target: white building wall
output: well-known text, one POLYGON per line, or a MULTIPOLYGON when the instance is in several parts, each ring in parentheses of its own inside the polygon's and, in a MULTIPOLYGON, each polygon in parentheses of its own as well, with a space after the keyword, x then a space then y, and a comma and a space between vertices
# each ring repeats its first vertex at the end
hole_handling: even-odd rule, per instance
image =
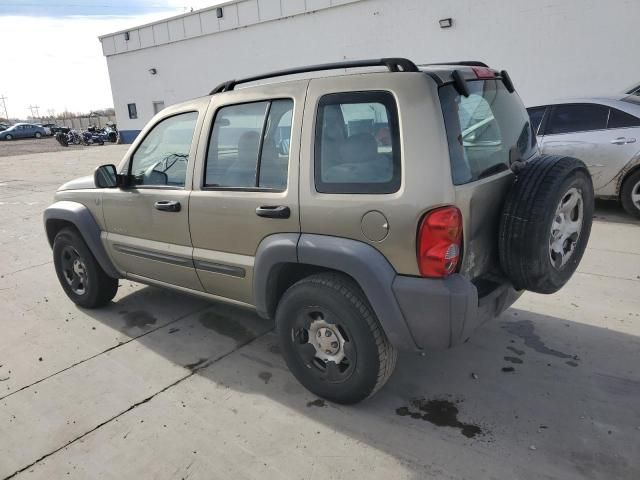
POLYGON ((619 92, 625 87, 640 80, 640 65, 635 47, 640 16, 640 0, 508 0, 246 0, 225 6, 223 19, 217 19, 215 7, 130 30, 130 41, 124 41, 124 32, 101 37, 108 64, 119 127, 124 130, 140 130, 153 114, 153 101, 163 101, 167 105, 206 94, 217 84, 229 79, 295 66, 352 59, 404 56, 418 63, 459 60, 481 60, 496 68, 507 69, 526 104, 532 105, 559 97, 619 92), (129 120, 127 103, 137 103, 138 120, 129 120), (453 17, 453 28, 440 29, 438 19, 453 17), (156 76, 149 73, 150 67, 157 70, 156 76))

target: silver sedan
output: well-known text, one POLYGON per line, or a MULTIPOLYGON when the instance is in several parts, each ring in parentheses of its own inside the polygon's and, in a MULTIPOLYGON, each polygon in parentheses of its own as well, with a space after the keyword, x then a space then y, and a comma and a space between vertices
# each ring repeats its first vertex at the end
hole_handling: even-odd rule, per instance
POLYGON ((532 126, 537 135, 539 146, 544 154, 564 155, 579 158, 587 164, 593 179, 596 196, 600 198, 617 199, 630 214, 640 219, 640 96, 626 95, 572 99, 559 101, 552 104, 528 108, 532 126))

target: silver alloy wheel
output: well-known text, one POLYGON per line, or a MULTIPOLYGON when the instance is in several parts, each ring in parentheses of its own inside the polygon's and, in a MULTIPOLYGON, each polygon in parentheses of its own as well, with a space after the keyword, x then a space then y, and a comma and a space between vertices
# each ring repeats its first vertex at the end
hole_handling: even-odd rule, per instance
POLYGON ((560 269, 564 267, 573 254, 581 233, 582 229, 584 214, 584 203, 581 191, 576 188, 569 189, 561 200, 557 208, 551 228, 549 243, 549 252, 551 261, 556 269, 560 269))
POLYGON ((631 199, 634 206, 639 210, 640 210, 640 181, 638 181, 631 191, 631 199))
POLYGON ((327 323, 324 319, 317 319, 312 322, 308 331, 308 343, 314 347, 316 352, 315 357, 325 362, 334 362, 337 366, 344 360, 345 356, 344 346, 345 340, 338 327, 335 325, 327 323))
POLYGON ((86 292, 88 282, 88 278, 86 266, 83 260, 75 248, 68 246, 62 250, 62 265, 64 277, 74 293, 77 295, 84 295, 86 292))

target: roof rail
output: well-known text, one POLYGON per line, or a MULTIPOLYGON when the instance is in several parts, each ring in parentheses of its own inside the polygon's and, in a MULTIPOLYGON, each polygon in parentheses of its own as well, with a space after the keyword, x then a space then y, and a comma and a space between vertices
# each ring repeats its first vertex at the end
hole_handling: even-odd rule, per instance
POLYGON ((435 66, 439 65, 452 66, 471 66, 491 68, 485 63, 480 61, 459 61, 455 62, 446 62, 434 63, 424 64, 420 66, 435 66))
POLYGON ((387 67, 390 72, 420 72, 419 68, 410 60, 402 58, 383 58, 381 59, 376 59, 340 62, 323 64, 282 70, 254 76, 236 80, 231 80, 223 83, 214 88, 209 94, 212 95, 234 90, 235 86, 240 84, 253 82, 270 78, 321 71, 381 66, 387 67))

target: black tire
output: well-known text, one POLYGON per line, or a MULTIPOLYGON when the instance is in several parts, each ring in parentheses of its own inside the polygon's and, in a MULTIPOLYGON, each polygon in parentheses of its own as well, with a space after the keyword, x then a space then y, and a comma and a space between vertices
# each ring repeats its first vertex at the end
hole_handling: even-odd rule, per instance
POLYGON ((354 404, 372 396, 388 381, 395 367, 397 352, 388 340, 364 294, 355 282, 343 275, 325 272, 302 279, 287 290, 279 302, 276 314, 276 325, 284 358, 290 370, 300 383, 315 395, 340 404, 354 404), (309 342, 309 331, 315 332, 322 339, 329 330, 337 332, 333 346, 339 348, 337 355, 346 355, 341 362, 320 360, 317 356, 319 351, 309 342), (320 324, 331 326, 327 329, 318 328, 320 324), (342 349, 336 346, 342 342, 342 349))
POLYGON ((36 139, 40 139, 42 136, 43 135, 39 132, 36 132, 34 135, 34 136, 36 139))
POLYGON ((112 300, 118 290, 118 281, 108 276, 98 263, 81 236, 74 228, 63 228, 55 237, 53 248, 55 270, 62 288, 70 299, 76 304, 85 308, 95 308, 106 305, 112 300), (83 276, 78 275, 70 265, 69 260, 74 261, 75 254, 82 265, 83 276), (74 289, 73 280, 82 277, 74 289))
POLYGON ((506 198, 501 218, 499 237, 499 252, 501 267, 516 288, 544 294, 555 293, 567 283, 577 268, 586 248, 591 230, 594 208, 594 194, 591 176, 583 162, 573 157, 544 156, 527 163, 518 174, 506 198), (578 202, 575 207, 571 208, 574 200, 578 202), (579 228, 578 232, 566 233, 579 228))
POLYGON ((636 218, 640 219, 640 203, 637 199, 640 194, 640 170, 637 170, 627 177, 623 182, 620 195, 620 200, 625 211, 636 218), (635 196, 636 201, 633 200, 635 196))

